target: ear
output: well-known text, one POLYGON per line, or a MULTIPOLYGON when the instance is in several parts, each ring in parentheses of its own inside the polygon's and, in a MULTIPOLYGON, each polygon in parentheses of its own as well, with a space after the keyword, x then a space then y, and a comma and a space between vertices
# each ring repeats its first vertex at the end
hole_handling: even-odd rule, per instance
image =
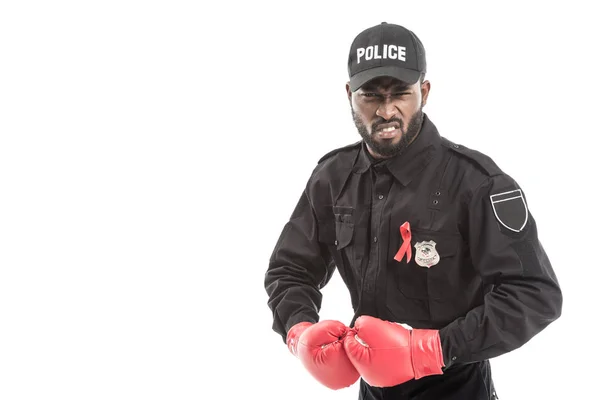
POLYGON ((428 97, 430 90, 430 82, 427 80, 425 80, 421 85, 422 105, 422 107, 426 105, 428 97))
POLYGON ((346 83, 346 88, 348 99, 351 105, 352 99, 352 92, 350 88, 349 82, 346 83))

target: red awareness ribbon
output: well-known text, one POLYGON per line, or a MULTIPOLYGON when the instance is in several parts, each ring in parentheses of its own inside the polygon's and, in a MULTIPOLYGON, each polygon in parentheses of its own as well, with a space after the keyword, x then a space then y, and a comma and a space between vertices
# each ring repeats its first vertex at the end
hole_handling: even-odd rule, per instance
POLYGON ((411 238, 410 223, 407 221, 400 226, 400 230, 401 236, 403 240, 403 243, 398 251, 395 256, 394 259, 399 262, 400 262, 406 253, 407 257, 407 263, 410 262, 412 254, 411 243, 411 238))

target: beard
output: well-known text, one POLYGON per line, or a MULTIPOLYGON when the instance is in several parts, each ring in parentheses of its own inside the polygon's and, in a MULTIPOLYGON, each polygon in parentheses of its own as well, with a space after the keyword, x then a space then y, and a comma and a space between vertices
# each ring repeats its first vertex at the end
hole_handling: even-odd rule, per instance
POLYGON ((376 141, 370 133, 365 125, 360 119, 353 109, 351 109, 353 120, 360 135, 365 142, 372 151, 382 157, 387 158, 400 154, 405 150, 417 135, 421 129, 423 121, 422 105, 416 113, 411 118, 406 128, 403 121, 397 118, 393 118, 385 121, 382 117, 371 125, 371 132, 375 132, 380 124, 398 122, 401 133, 400 140, 395 144, 390 141, 376 141))

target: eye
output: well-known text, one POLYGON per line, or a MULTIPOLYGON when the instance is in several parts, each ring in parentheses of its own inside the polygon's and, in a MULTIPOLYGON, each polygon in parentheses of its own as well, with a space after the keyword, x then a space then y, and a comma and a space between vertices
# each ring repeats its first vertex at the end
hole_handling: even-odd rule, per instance
POLYGON ((410 95, 412 93, 410 92, 396 92, 398 93, 394 93, 394 97, 401 97, 406 95, 410 95))
POLYGON ((363 96, 373 98, 378 96, 378 94, 376 93, 371 92, 370 92, 363 93, 363 96))

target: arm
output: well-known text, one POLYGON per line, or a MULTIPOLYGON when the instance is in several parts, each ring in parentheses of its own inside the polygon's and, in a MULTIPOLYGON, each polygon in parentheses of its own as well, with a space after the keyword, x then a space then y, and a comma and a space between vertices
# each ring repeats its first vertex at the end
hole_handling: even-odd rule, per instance
POLYGON ((562 309, 562 294, 555 274, 548 258, 538 238, 536 224, 523 199, 504 200, 523 192, 500 196, 496 195, 520 189, 514 180, 504 174, 487 179, 474 193, 469 202, 468 239, 473 264, 479 272, 485 286, 490 288, 485 295, 483 304, 440 330, 440 335, 445 364, 474 362, 492 358, 511 351, 521 346, 559 317, 562 309), (521 226, 518 215, 522 211, 527 218, 525 225, 518 233, 502 225, 501 220, 518 230, 521 226), (490 196, 494 196, 494 205, 490 196))
POLYGON ((480 361, 494 357, 518 348, 560 316, 562 304, 562 294, 549 261, 538 239, 534 220, 526 208, 524 199, 516 198, 518 186, 508 176, 497 176, 487 181, 474 193, 469 203, 469 243, 473 264, 480 274, 485 287, 492 287, 485 295, 484 304, 471 310, 439 331, 428 329, 405 329, 402 325, 367 316, 360 316, 345 341, 345 349, 350 359, 365 381, 374 386, 386 387, 431 375, 439 375, 453 363, 466 363, 480 361), (504 226, 500 220, 515 228, 516 232, 504 226), (494 197, 494 208, 490 196, 494 197))
POLYGON ((350 386, 356 382, 360 376, 346 355, 343 345, 344 339, 349 328, 339 321, 327 320, 318 322, 322 296, 320 290, 329 280, 334 271, 335 265, 325 246, 321 246, 318 241, 318 225, 306 189, 300 199, 290 219, 283 230, 272 254, 265 277, 265 287, 269 297, 268 303, 274 318, 273 329, 281 335, 291 353, 298 358, 309 373, 322 384, 333 390, 341 389, 350 386))
POLYGON ((268 304, 273 314, 273 330, 281 335, 285 343, 287 334, 291 327, 300 322, 317 322, 322 300, 321 288, 325 285, 335 270, 335 266, 331 256, 325 247, 318 243, 318 228, 317 221, 306 190, 302 194, 289 220, 284 227, 271 256, 264 283, 268 296, 268 304))

